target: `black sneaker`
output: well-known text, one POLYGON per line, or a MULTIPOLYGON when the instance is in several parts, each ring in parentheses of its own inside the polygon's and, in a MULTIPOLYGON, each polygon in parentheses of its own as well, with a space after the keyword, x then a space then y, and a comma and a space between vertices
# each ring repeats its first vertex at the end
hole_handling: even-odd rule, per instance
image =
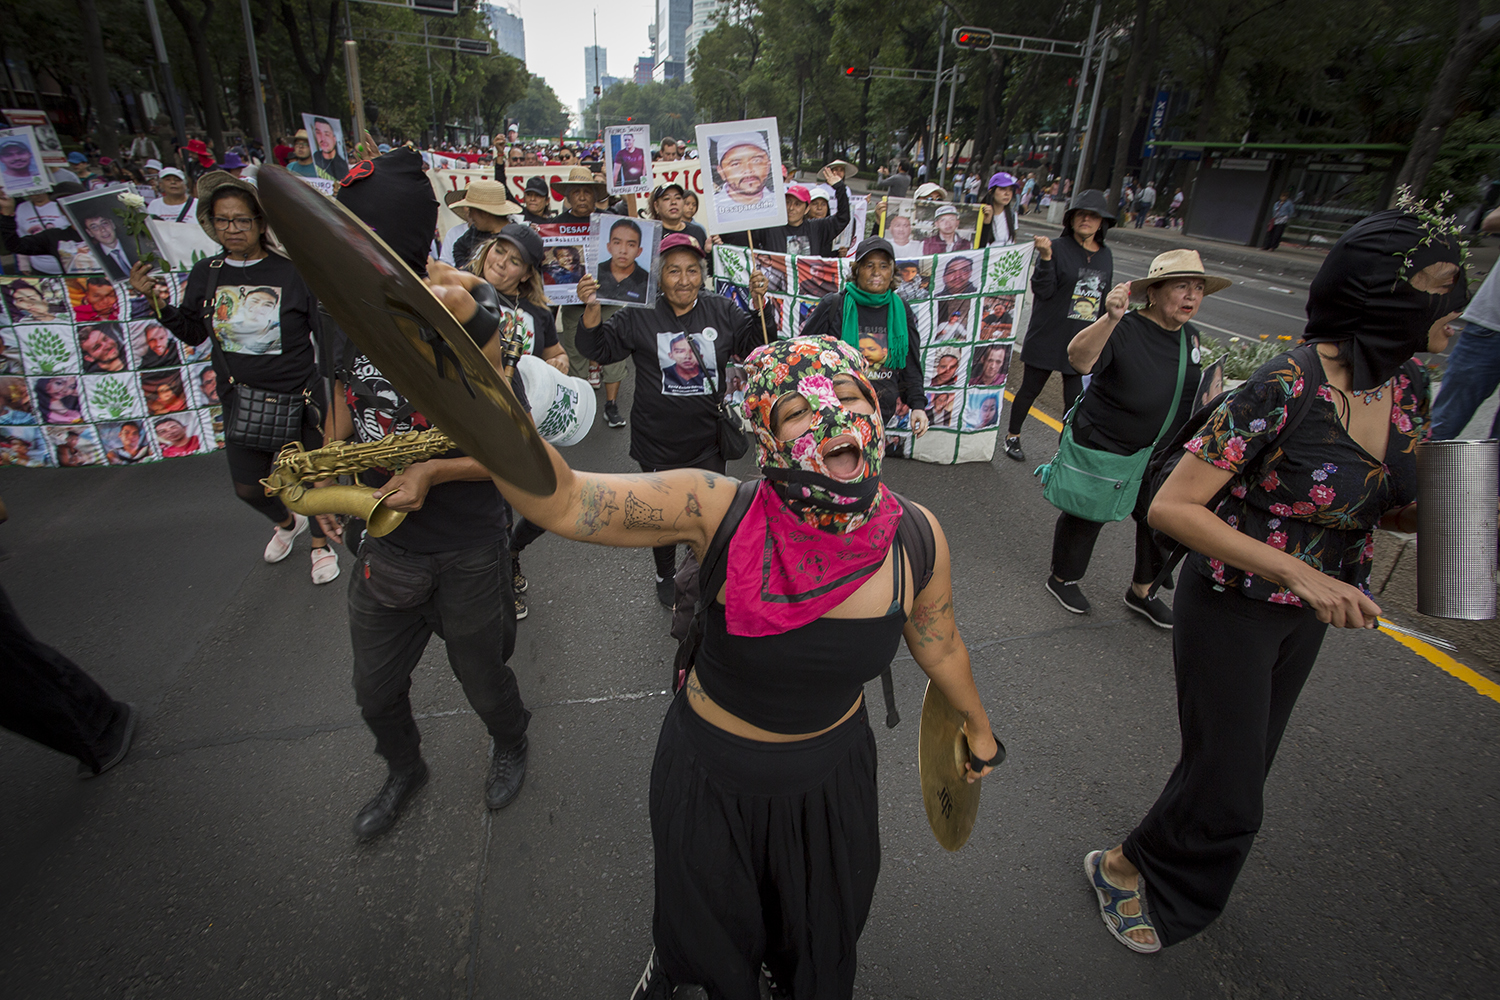
POLYGON ((513 584, 513 592, 518 595, 526 592, 528 588, 528 583, 519 566, 519 553, 513 549, 510 554, 512 564, 513 584))
POLYGON ((631 995, 630 1000, 668 1000, 675 995, 675 988, 664 972, 657 957, 656 949, 653 947, 648 963, 631 995))
POLYGON ((396 822, 404 806, 416 792, 424 786, 428 778, 428 769, 424 761, 419 759, 412 767, 402 771, 389 771, 383 786, 375 798, 369 801, 354 818, 353 831, 360 840, 368 840, 386 831, 396 822))
POLYGON ((1007 436, 1004 440, 1004 452, 1010 458, 1017 461, 1025 461, 1025 454, 1021 446, 1019 436, 1007 436))
POLYGON ((675 602, 675 579, 657 577, 655 581, 656 591, 659 602, 668 609, 674 608, 675 602))
POLYGON ((1173 615, 1172 608, 1158 596, 1147 598, 1137 596, 1132 588, 1125 593, 1124 603, 1128 608, 1144 617, 1152 624, 1160 628, 1169 630, 1173 628, 1173 615))
POLYGON ((1089 612, 1091 605, 1078 586, 1077 581, 1069 582, 1062 582, 1049 574, 1044 584, 1046 588, 1059 602, 1067 610, 1075 614, 1085 614, 1089 612))
POLYGON ((77 768, 78 777, 85 780, 94 778, 117 765, 129 752, 138 719, 138 711, 134 703, 115 702, 113 716, 104 733, 105 749, 100 758, 99 770, 95 772, 90 765, 80 762, 77 768))
POLYGON ((525 779, 529 740, 524 736, 520 742, 507 750, 500 751, 491 746, 491 762, 485 786, 485 805, 492 810, 500 809, 509 805, 519 794, 525 779))
POLYGON ((528 615, 529 611, 523 596, 518 594, 513 595, 514 613, 514 618, 518 621, 525 619, 528 615))
POLYGON ((606 402, 604 410, 605 420, 608 426, 612 428, 621 428, 626 426, 626 421, 620 413, 617 402, 613 401, 606 402))

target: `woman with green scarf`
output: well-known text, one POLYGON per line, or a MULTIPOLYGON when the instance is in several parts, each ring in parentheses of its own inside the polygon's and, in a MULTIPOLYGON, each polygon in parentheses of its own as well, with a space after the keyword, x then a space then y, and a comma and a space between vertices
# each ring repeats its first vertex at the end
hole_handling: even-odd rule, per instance
POLYGON ((925 433, 930 423, 920 363, 920 343, 916 319, 909 305, 895 293, 895 250, 886 239, 871 236, 860 243, 855 253, 852 283, 822 299, 801 329, 802 336, 823 336, 839 339, 860 350, 867 363, 866 374, 877 392, 882 417, 904 416, 909 408, 912 433, 918 437, 925 433))

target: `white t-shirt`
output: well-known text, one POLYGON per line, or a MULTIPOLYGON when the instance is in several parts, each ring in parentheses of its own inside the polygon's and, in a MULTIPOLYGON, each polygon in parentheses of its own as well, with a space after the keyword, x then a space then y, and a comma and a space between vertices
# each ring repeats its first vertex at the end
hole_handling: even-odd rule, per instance
POLYGON ((1015 242, 1014 234, 1011 230, 1006 212, 1002 211, 996 211, 991 224, 994 237, 994 245, 1009 245, 1015 242))
MULTIPOLYGON (((15 215, 18 234, 22 236, 36 235, 47 229, 67 228, 71 225, 56 201, 39 206, 27 201, 17 205, 15 215)), ((62 266, 57 257, 47 255, 18 258, 28 261, 31 271, 42 274, 62 274, 62 266)))
POLYGON ((165 221, 195 223, 197 219, 197 213, 198 203, 196 199, 190 199, 185 203, 177 205, 169 205, 163 198, 159 197, 151 201, 147 206, 145 210, 147 214, 154 218, 165 221))

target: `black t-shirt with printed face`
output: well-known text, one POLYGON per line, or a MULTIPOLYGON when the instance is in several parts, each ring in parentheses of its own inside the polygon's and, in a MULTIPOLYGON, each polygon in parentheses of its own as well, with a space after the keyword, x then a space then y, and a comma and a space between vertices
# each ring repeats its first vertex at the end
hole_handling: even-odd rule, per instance
POLYGON ((1169 441, 1194 411, 1201 373, 1199 333, 1191 323, 1179 331, 1168 331, 1135 311, 1128 312, 1116 326, 1093 369, 1075 423, 1075 439, 1091 447, 1119 454, 1129 454, 1151 445, 1157 437, 1171 405, 1179 360, 1179 344, 1187 337, 1188 357, 1179 406, 1171 427, 1161 437, 1169 441))

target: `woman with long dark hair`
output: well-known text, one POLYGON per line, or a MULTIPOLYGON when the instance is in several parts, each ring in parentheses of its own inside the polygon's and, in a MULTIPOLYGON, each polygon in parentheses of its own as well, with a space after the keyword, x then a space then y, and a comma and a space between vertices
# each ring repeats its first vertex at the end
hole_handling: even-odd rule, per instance
POLYGON ((1020 181, 1009 173, 1003 171, 993 174, 989 179, 982 207, 981 231, 978 245, 982 247, 990 245, 1009 245, 1017 242, 1016 211, 1020 181))

